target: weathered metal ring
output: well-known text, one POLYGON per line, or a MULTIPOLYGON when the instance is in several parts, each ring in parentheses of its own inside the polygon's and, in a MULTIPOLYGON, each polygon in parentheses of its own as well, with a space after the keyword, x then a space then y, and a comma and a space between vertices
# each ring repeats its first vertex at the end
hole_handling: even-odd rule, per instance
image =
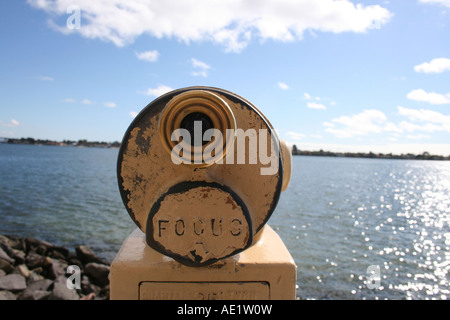
POLYGON ((172 187, 155 202, 149 212, 146 229, 146 241, 153 249, 182 263, 191 266, 205 266, 243 251, 253 243, 253 227, 249 211, 243 200, 232 190, 228 187, 218 183, 210 183, 203 181, 185 181, 172 187), (221 210, 213 210, 220 206, 221 210))
MULTIPOLYGON (((230 137, 230 132, 234 132, 236 125, 236 121, 233 113, 226 101, 212 92, 203 90, 191 90, 177 95, 168 102, 161 114, 159 122, 159 128, 161 141, 167 152, 171 153, 179 142, 172 140, 172 135, 174 131, 181 128, 181 124, 184 118, 190 114, 195 113, 202 113, 211 119, 214 128, 221 132, 223 139, 207 143, 200 147, 194 148, 192 152, 188 155, 184 155, 174 154, 174 156, 179 157, 182 163, 189 163, 193 164, 199 156, 202 160, 201 164, 195 164, 199 167, 204 167, 209 166, 217 162, 223 158, 233 142, 233 136, 230 137), (209 148, 220 151, 210 158, 203 157, 205 148, 209 148), (232 128, 232 131, 227 130, 232 128)), ((180 144, 184 150, 191 148, 183 140, 180 144)))

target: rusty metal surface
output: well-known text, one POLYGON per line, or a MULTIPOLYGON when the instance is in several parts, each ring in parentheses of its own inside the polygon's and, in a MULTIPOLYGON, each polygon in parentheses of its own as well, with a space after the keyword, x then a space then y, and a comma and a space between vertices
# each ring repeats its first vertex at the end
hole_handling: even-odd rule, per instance
MULTIPOLYGON (((136 224, 147 236, 148 244, 157 250, 186 264, 203 265, 239 252, 251 245, 255 235, 266 223, 276 206, 281 192, 283 181, 283 161, 276 136, 267 120, 253 105, 236 95, 220 89, 205 87, 195 87, 177 90, 162 96, 152 102, 140 112, 131 124, 124 136, 117 163, 118 183, 122 199, 130 216, 136 224), (261 175, 260 169, 264 167, 263 163, 249 164, 216 164, 201 168, 184 164, 177 165, 172 162, 170 154, 162 143, 159 124, 161 114, 168 103, 178 95, 191 90, 203 90, 210 91, 225 101, 234 115, 237 127, 243 130, 252 129, 267 129, 268 134, 272 134, 276 140, 270 140, 278 154, 278 169, 274 175, 261 175), (222 238, 226 245, 222 245, 216 236, 206 237, 207 219, 211 228, 211 221, 215 221, 217 227, 221 218, 223 229, 227 225, 236 228, 240 222, 242 227, 239 237, 223 233, 222 238), (201 198, 201 191, 187 188, 184 193, 170 193, 174 186, 188 183, 215 184, 211 191, 212 199, 207 210, 206 198, 201 198), (201 219, 205 224, 205 234, 188 233, 188 220, 201 219), (186 229, 182 239, 174 232, 159 236, 159 231, 175 230, 174 219, 184 222, 186 229), (166 230, 160 229, 157 221, 168 220, 170 215, 171 223, 161 223, 166 226, 166 230), (165 211, 154 210, 158 203, 165 211), (191 248, 198 241, 196 250, 191 248), (227 203, 228 196, 233 204, 227 203), (199 209, 202 213, 196 213, 199 209), (179 245, 180 239, 183 245, 179 245)), ((178 228, 182 227, 182 222, 178 222, 178 228)), ((201 223, 196 220, 198 229, 201 223)))
POLYGON ((168 255, 185 264, 195 266, 206 265, 244 250, 251 244, 253 235, 252 230, 252 223, 247 208, 241 199, 230 190, 218 184, 199 182, 184 182, 172 188, 158 200, 151 209, 147 223, 147 242, 158 251, 168 255))

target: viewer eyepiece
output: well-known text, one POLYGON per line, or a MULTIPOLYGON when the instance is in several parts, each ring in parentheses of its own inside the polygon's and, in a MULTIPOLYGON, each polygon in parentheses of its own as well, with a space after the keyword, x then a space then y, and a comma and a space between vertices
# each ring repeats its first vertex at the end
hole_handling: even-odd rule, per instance
POLYGON ((212 121, 208 116, 201 112, 195 112, 189 114, 182 120, 180 128, 187 130, 192 138, 191 141, 191 146, 197 146, 196 143, 197 141, 201 141, 201 145, 205 145, 210 141, 206 140, 203 140, 204 133, 209 129, 214 129, 214 125, 212 121), (201 139, 195 137, 196 132, 194 126, 201 126, 201 139))

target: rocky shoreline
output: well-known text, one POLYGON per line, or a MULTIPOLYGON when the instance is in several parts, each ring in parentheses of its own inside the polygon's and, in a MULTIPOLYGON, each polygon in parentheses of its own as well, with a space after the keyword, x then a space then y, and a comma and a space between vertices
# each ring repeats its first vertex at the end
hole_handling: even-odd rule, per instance
POLYGON ((110 264, 95 255, 89 247, 84 245, 76 247, 74 253, 66 248, 54 245, 47 242, 31 238, 6 235, 0 235, 0 300, 109 300, 109 274, 110 264))

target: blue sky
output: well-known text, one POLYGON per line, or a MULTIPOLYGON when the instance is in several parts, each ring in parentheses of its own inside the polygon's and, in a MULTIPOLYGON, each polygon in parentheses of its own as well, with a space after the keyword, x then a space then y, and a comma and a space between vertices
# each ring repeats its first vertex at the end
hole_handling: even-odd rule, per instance
POLYGON ((414 153, 428 152, 450 156, 450 0, 341 1, 325 0, 226 0, 144 1, 96 0, 5 0, 0 2, 0 33, 2 41, 0 52, 0 137, 112 141, 120 141, 134 116, 156 97, 169 90, 196 85, 214 86, 235 92, 250 101, 268 117, 280 137, 301 149, 314 150, 414 153))

